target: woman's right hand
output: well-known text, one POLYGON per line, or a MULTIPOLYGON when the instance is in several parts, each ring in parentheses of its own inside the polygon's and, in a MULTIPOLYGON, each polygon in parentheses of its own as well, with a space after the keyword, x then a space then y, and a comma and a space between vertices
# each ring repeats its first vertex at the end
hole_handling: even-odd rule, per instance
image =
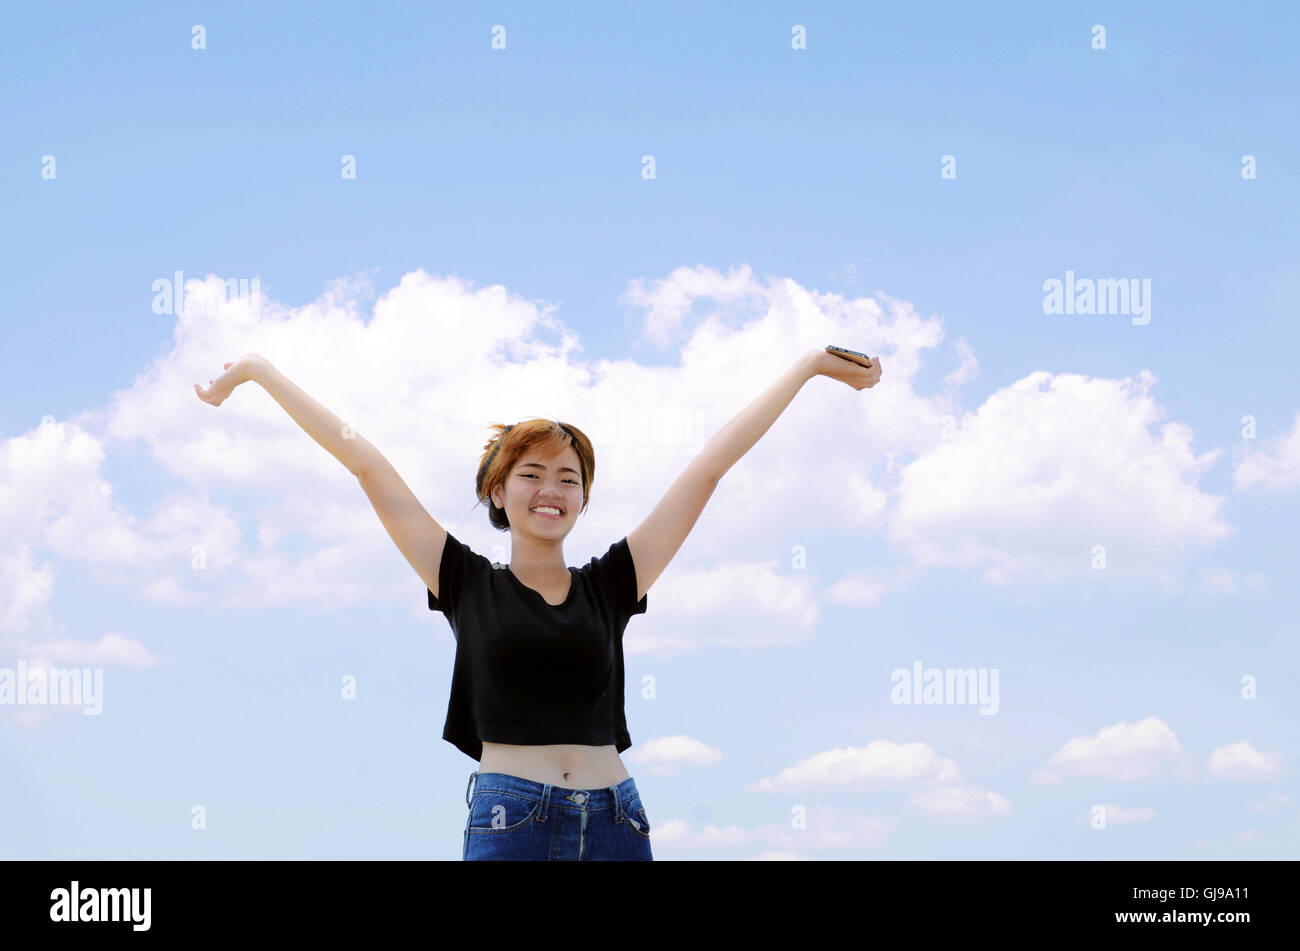
POLYGON ((224 372, 214 380, 210 380, 207 388, 194 384, 196 392, 201 400, 215 406, 219 406, 239 384, 252 379, 254 370, 260 363, 265 364, 264 358, 254 353, 246 353, 236 361, 224 363, 224 372))

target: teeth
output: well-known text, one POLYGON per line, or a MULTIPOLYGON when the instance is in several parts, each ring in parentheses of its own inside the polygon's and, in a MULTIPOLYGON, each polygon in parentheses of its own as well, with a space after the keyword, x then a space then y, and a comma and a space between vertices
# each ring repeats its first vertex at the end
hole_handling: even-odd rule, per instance
POLYGON ((557 516, 561 514, 558 508, 547 506, 540 506, 532 509, 531 511, 538 512, 552 513, 557 516))

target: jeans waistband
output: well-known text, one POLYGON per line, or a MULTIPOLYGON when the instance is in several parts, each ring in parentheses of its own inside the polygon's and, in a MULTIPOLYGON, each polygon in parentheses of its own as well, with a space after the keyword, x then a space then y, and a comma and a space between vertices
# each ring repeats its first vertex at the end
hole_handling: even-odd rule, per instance
POLYGON ((571 809, 596 809, 613 808, 616 819, 620 822, 624 817, 626 804, 640 796, 632 776, 613 786, 590 789, 563 787, 502 773, 481 773, 476 771, 470 774, 466 792, 466 805, 470 804, 473 791, 498 791, 527 798, 542 804, 541 815, 543 822, 550 804, 571 809))

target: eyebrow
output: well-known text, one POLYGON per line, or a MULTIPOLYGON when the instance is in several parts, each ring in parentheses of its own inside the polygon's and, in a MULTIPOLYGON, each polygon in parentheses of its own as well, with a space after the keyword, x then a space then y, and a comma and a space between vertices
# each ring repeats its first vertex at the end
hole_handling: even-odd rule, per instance
MULTIPOLYGON (((536 467, 544 470, 548 467, 542 464, 533 462, 534 463, 525 463, 520 465, 519 468, 536 467)), ((559 470, 562 472, 569 472, 579 476, 578 471, 570 467, 563 467, 559 470)))

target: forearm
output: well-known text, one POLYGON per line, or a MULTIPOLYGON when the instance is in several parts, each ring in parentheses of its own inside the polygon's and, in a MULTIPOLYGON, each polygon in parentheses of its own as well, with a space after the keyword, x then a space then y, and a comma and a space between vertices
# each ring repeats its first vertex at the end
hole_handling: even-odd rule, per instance
POLYGON ((703 448, 693 463, 719 479, 764 435, 793 399, 805 382, 815 375, 811 353, 802 357, 775 382, 713 436, 703 448))
POLYGON ((268 362, 263 361, 251 372, 250 379, 260 384, 308 435, 358 477, 383 459, 377 449, 334 414, 314 399, 268 362))

